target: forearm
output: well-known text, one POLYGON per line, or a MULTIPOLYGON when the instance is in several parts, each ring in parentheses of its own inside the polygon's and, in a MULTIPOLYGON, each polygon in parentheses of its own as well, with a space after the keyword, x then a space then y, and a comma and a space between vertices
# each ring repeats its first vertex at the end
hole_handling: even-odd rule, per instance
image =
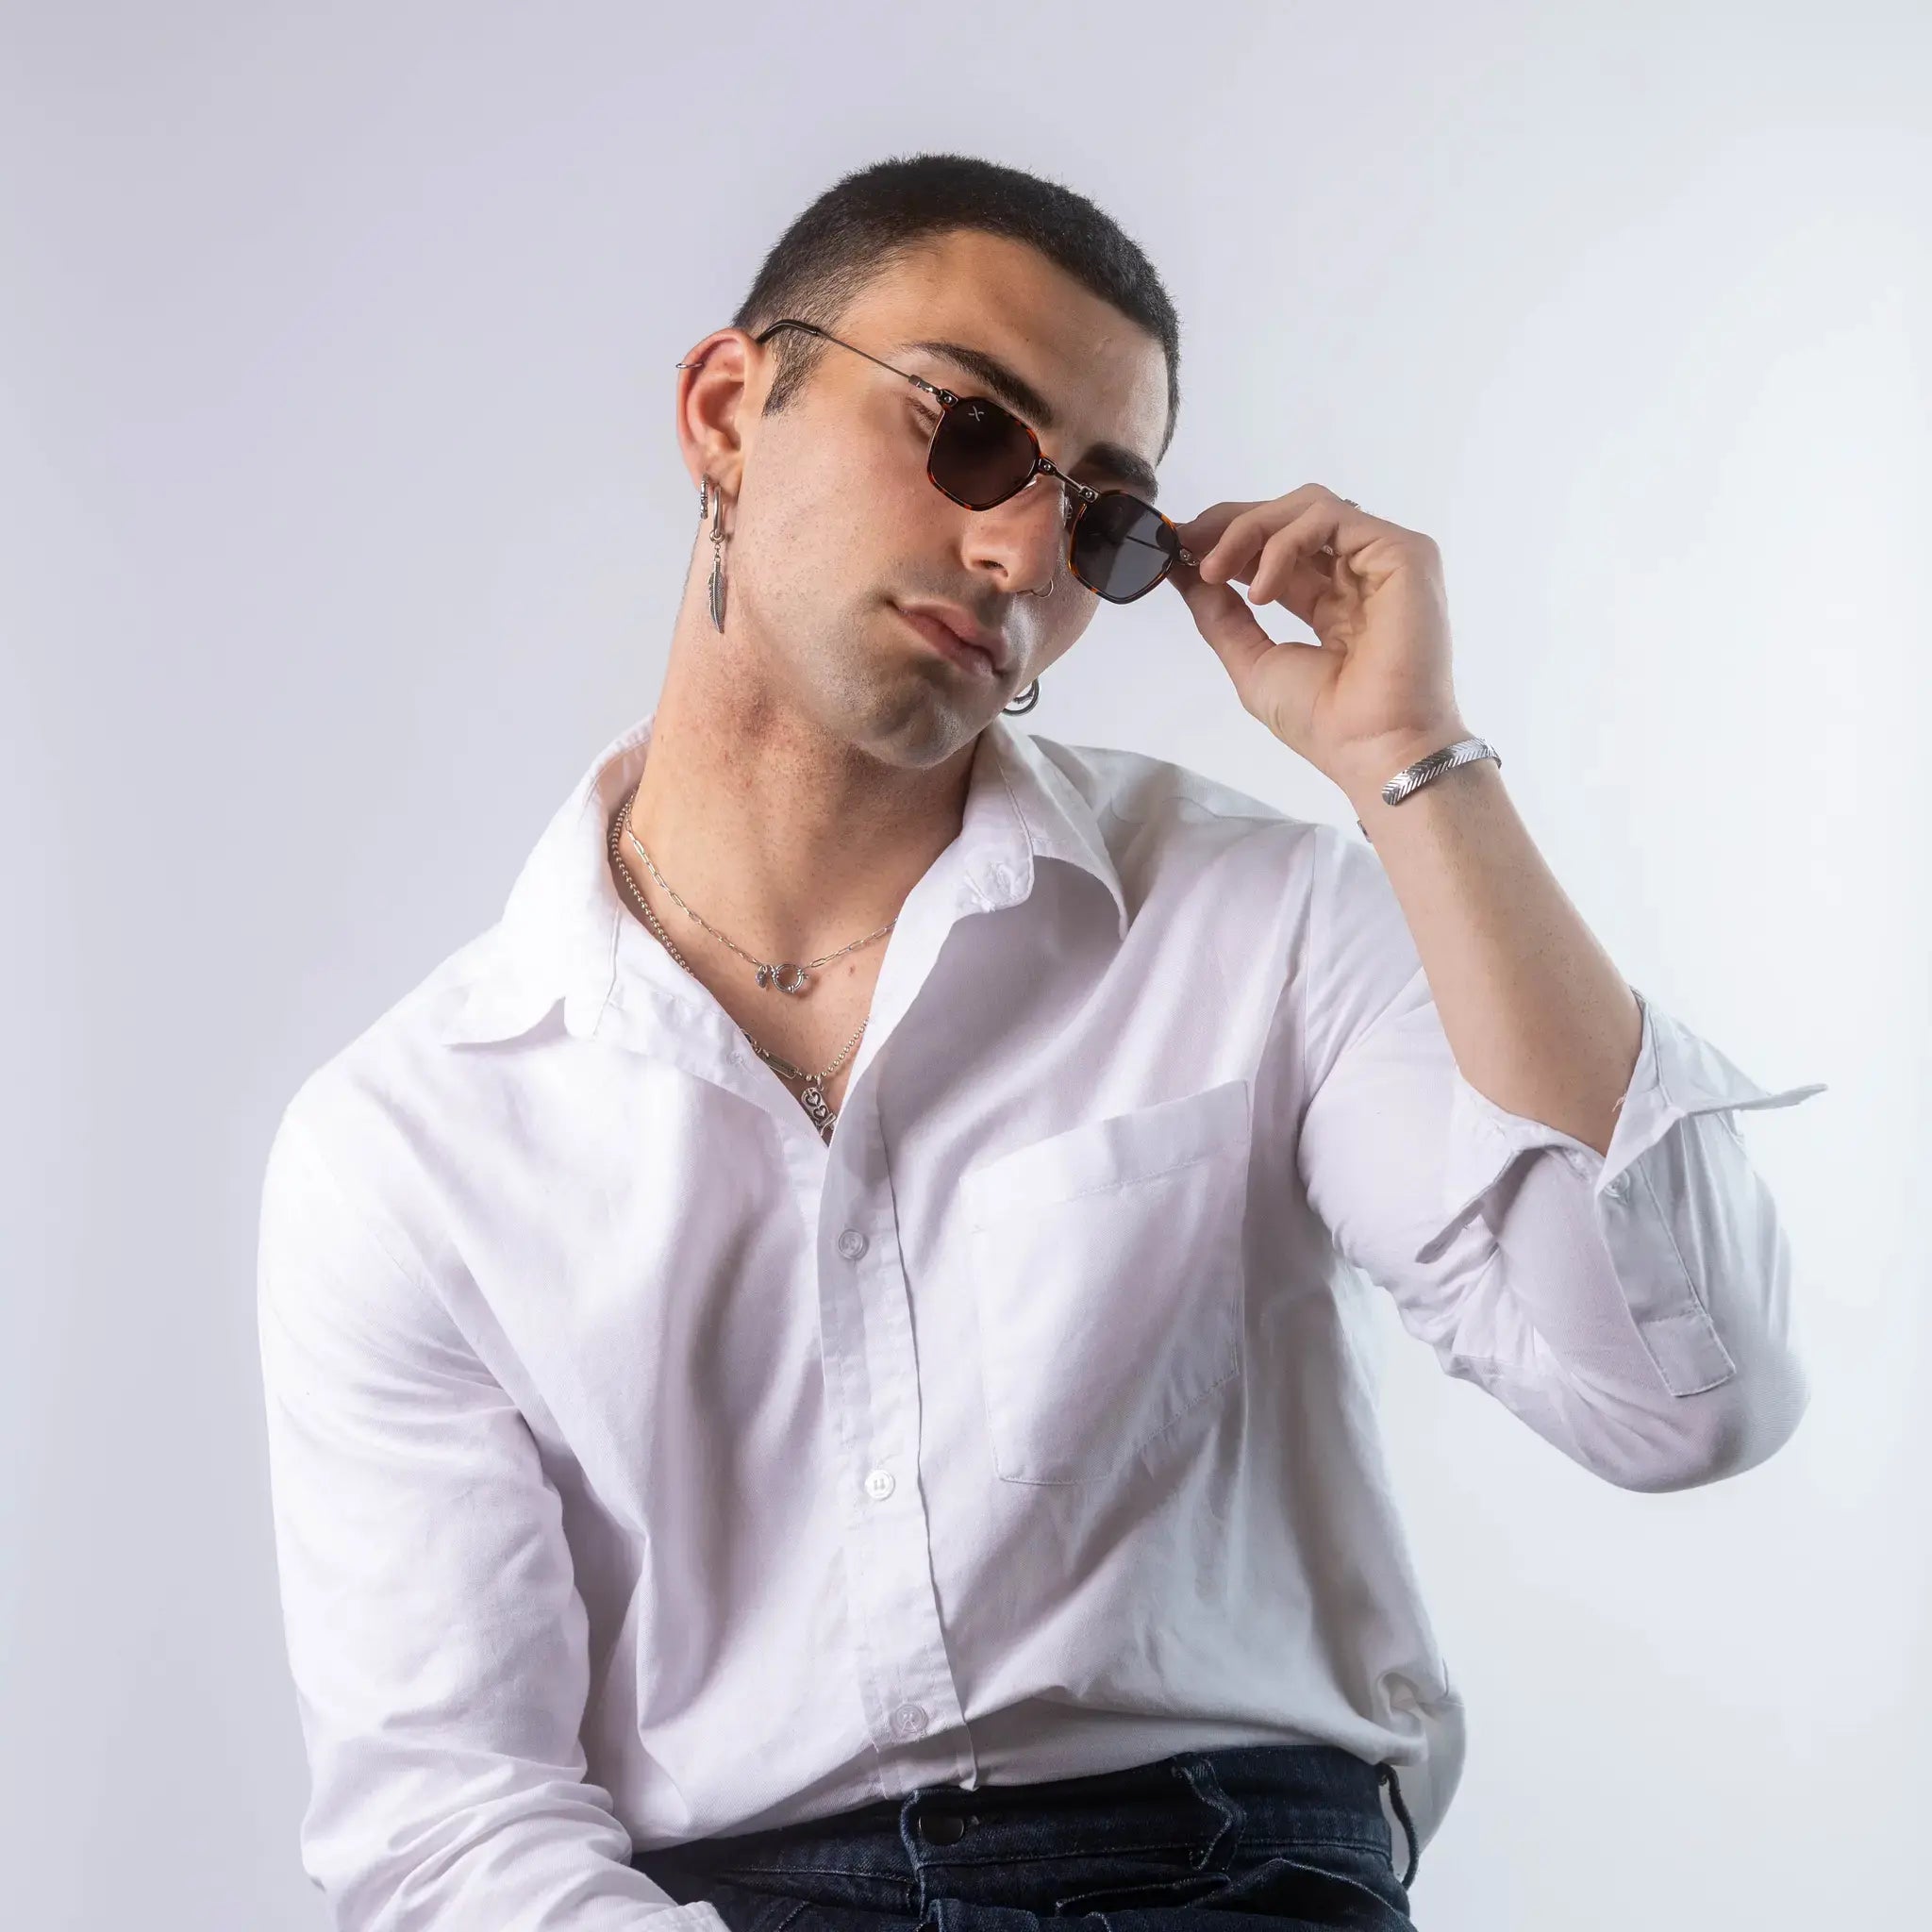
POLYGON ((1373 844, 1405 916, 1457 1067, 1473 1088, 1501 1108, 1562 1130, 1602 1154, 1609 1148, 1617 1104, 1628 1087, 1641 1039, 1642 1014, 1627 982, 1567 897, 1526 831, 1493 760, 1481 759, 1439 775, 1394 807, 1382 802, 1378 789, 1397 769, 1452 741, 1438 734, 1411 747, 1379 747, 1374 767, 1350 773, 1341 785, 1373 844))

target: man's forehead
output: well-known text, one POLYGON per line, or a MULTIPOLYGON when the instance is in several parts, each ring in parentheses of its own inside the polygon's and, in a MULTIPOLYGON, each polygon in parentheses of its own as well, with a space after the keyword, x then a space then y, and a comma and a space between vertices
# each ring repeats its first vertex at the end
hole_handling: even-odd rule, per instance
MULTIPOLYGON (((974 342, 948 335, 921 335, 892 341, 886 359, 903 362, 926 358, 950 365, 1022 417, 1042 435, 1051 435, 1064 427, 1063 412, 1048 395, 1008 358, 974 342)), ((1102 471, 1138 493, 1152 500, 1158 491, 1158 479, 1151 458, 1120 441, 1103 437, 1062 465, 1072 471, 1084 467, 1102 471)))

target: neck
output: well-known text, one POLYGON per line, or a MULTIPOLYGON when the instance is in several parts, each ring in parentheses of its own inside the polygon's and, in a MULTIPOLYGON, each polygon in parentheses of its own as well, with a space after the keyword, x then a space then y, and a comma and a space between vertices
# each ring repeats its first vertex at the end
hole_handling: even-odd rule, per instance
MULTIPOLYGON (((834 736, 753 681, 702 675, 717 658, 673 651, 628 824, 665 879, 689 905, 737 942, 775 958, 809 959, 895 919, 908 893, 958 833, 976 739, 935 765, 910 768, 834 736)), ((623 848, 630 870, 652 891, 647 870, 626 840, 623 848)), ((703 930, 681 920, 672 928, 681 945, 703 930)))

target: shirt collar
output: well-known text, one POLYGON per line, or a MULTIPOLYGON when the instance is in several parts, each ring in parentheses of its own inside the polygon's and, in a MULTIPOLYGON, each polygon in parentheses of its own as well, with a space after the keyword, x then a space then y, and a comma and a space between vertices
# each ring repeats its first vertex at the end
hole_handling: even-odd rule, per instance
MULTIPOLYGON (((642 769, 656 716, 654 708, 604 747, 556 812, 514 880, 502 918, 481 941, 469 948, 435 1024, 438 1037, 448 1042, 498 1041, 525 1032, 563 1000, 565 1027, 577 1038, 594 1034, 616 986, 620 932, 631 914, 608 874, 608 821, 642 769)), ((957 851, 964 874, 988 908, 1020 903, 1031 893, 1037 858, 1058 859, 1081 868, 1104 884, 1115 903, 1120 936, 1124 939, 1130 919, 1124 891, 1091 804, 1041 742, 996 715, 976 741, 957 851)))

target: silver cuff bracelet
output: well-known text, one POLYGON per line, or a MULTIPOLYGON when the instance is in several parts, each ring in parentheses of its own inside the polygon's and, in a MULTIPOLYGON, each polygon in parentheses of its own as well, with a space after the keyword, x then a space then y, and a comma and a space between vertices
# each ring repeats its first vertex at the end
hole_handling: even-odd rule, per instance
MULTIPOLYGON (((1470 737, 1413 762, 1395 774, 1382 786, 1380 795, 1386 804, 1396 805, 1443 773, 1462 765, 1484 758, 1492 758, 1501 769, 1500 754, 1484 739, 1470 737)), ((1365 839, 1369 838, 1365 825, 1357 818, 1357 824, 1365 839)))

